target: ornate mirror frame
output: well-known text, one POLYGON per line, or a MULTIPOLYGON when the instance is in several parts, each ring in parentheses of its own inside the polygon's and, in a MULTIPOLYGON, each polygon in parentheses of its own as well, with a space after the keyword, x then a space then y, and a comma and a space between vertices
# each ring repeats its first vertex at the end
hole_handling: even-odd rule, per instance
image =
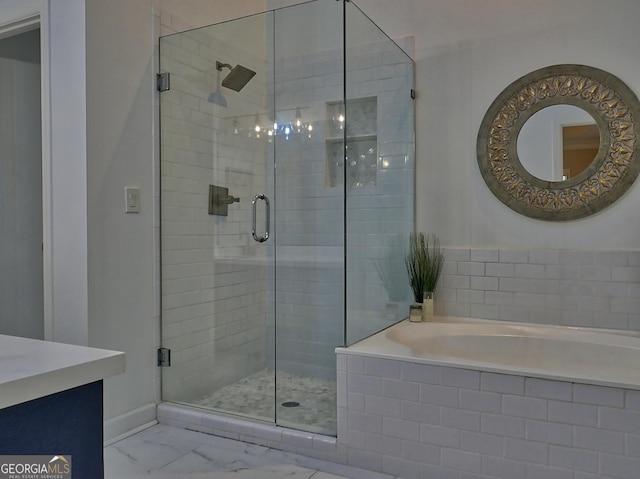
POLYGON ((494 195, 510 208, 529 217, 553 221, 577 219, 593 214, 610 205, 625 193, 640 172, 640 101, 626 84, 611 74, 599 69, 582 65, 563 64, 551 66, 531 72, 509 85, 491 104, 480 126, 477 142, 477 161, 484 180, 494 195), (590 113, 600 129, 600 147, 594 160, 585 171, 566 181, 546 181, 533 176, 524 168, 518 156, 517 141, 520 131, 527 120, 534 114, 545 107, 560 104, 574 105, 590 113))

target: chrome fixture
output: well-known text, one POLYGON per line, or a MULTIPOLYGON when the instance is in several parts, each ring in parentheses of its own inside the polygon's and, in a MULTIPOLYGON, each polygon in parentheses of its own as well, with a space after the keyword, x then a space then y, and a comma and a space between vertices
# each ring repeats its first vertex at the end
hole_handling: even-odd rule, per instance
POLYGON ((262 243, 268 240, 270 235, 270 203, 269 199, 266 195, 262 194, 258 194, 253 197, 252 202, 252 227, 251 232, 253 239, 257 242, 262 243), (264 200, 266 209, 265 214, 265 232, 263 236, 258 236, 256 232, 256 204, 258 200, 264 200))

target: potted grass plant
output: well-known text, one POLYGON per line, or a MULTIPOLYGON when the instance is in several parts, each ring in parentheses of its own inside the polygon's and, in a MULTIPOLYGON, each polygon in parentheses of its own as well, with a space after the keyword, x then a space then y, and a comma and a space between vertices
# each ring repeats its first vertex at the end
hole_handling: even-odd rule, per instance
POLYGON ((410 320, 417 321, 430 321, 433 317, 433 307, 434 293, 444 265, 444 255, 440 247, 438 237, 432 234, 426 235, 420 232, 410 234, 408 251, 405 257, 405 262, 410 284, 414 297, 414 302, 411 306, 410 313, 410 320))

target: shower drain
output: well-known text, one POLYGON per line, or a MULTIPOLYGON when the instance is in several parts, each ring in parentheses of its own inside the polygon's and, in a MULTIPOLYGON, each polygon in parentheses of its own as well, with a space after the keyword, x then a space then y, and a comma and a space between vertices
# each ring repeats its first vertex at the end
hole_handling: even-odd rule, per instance
POLYGON ((285 402, 284 402, 280 405, 283 407, 289 408, 296 407, 300 406, 300 403, 295 401, 287 401, 285 402))

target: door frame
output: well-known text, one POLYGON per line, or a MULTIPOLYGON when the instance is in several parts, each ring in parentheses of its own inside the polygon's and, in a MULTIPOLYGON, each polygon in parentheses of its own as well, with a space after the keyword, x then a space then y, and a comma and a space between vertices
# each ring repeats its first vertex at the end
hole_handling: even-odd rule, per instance
POLYGON ((89 323, 88 314, 87 199, 86 84, 86 69, 85 0, 0 0, 0 36, 11 36, 40 24, 41 74, 43 233, 43 273, 44 339, 87 346, 89 323))
POLYGON ((11 37, 40 27, 40 55, 41 67, 40 71, 41 93, 41 125, 42 147, 41 155, 42 187, 42 208, 43 236, 42 240, 43 246, 42 254, 43 264, 43 299, 44 339, 49 341, 52 337, 52 294, 51 281, 52 275, 51 246, 51 212, 49 207, 50 189, 50 150, 49 146, 50 130, 50 123, 44 119, 50 118, 48 112, 49 99, 48 50, 46 28, 46 22, 41 21, 46 14, 45 2, 32 0, 23 2, 4 5, 0 5, 0 39, 11 37))

